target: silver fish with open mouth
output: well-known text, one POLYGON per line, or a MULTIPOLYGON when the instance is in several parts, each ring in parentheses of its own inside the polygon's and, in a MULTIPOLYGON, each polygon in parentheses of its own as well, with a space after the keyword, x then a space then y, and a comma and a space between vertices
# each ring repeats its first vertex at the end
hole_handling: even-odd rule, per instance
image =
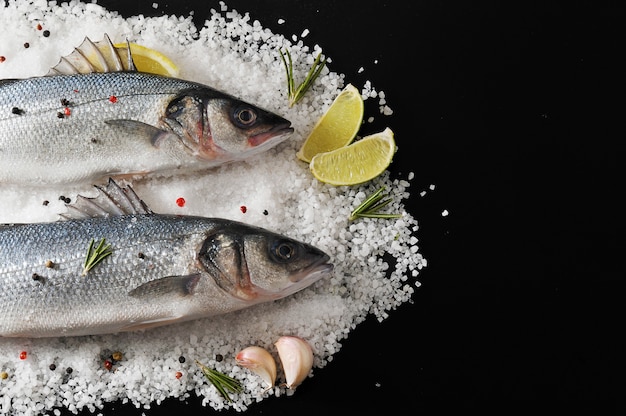
POLYGON ((96 186, 98 193, 94 198, 79 197, 58 222, 48 223, 0 225, 0 337, 46 337, 77 336, 139 330, 236 311, 257 304, 281 299, 305 288, 332 272, 333 266, 324 252, 308 244, 260 228, 229 220, 191 216, 154 214, 129 186, 121 187, 112 179, 106 186, 96 186), (89 268, 85 261, 91 241, 107 243, 109 254, 89 268))
POLYGON ((95 182, 108 177, 129 177, 153 174, 169 175, 176 172, 184 173, 213 168, 224 163, 246 159, 275 146, 288 138, 293 131, 290 122, 282 117, 202 84, 175 78, 136 71, 129 48, 125 58, 106 36, 102 42, 94 43, 87 38, 73 53, 64 58, 45 76, 22 79, 0 80, 0 183, 39 185, 95 182))

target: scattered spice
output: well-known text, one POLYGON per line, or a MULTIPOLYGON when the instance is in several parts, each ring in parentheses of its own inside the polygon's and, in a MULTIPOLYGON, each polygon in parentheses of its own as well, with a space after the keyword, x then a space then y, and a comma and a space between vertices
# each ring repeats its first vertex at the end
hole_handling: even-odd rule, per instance
POLYGON ((186 203, 185 199, 181 197, 180 197, 176 199, 176 204, 180 207, 184 207, 186 203))
POLYGON ((24 360, 26 359, 28 354, 27 351, 21 351, 19 355, 20 360, 24 360))
POLYGON ((63 111, 63 114, 66 116, 70 116, 71 114, 71 109, 69 107, 65 107, 63 111))
POLYGON ((50 31, 48 30, 44 30, 43 32, 43 36, 45 37, 49 37, 50 35, 50 31))
POLYGON ((141 252, 140 253, 139 251, 138 256, 140 259, 144 259, 145 258, 145 254, 141 252))
POLYGON ((185 363, 186 360, 184 356, 180 356, 178 359, 179 362, 181 363, 185 363))
POLYGON ((67 204, 69 204, 71 201, 71 199, 62 195, 60 195, 58 199, 62 201, 67 204))
POLYGON ((244 205, 243 204, 240 208, 241 212, 245 214, 247 211, 247 207, 244 205))
POLYGON ((37 30, 42 30, 43 28, 41 24, 39 22, 36 27, 37 30))
POLYGON ((26 42, 23 44, 24 48, 29 48, 30 46, 31 45, 27 42, 26 42))
POLYGON ((123 359, 123 353, 119 351, 112 352, 108 349, 105 349, 100 355, 101 362, 103 367, 108 371, 115 371, 115 367, 117 363, 123 359))
POLYGON ((57 112, 57 118, 64 118, 64 114, 61 112, 57 112))
POLYGON ((24 110, 21 109, 17 107, 12 107, 11 112, 16 115, 20 115, 24 114, 24 110))
POLYGON ((46 260, 45 265, 48 268, 53 268, 55 267, 55 263, 54 262, 50 260, 46 260))
POLYGON ((109 101, 112 103, 116 103, 118 100, 116 96, 112 95, 109 97, 109 101))
POLYGON ((42 204, 44 206, 48 206, 49 202, 48 200, 44 200, 42 204))
POLYGON ((223 360, 223 356, 220 354, 216 354, 215 359, 217 362, 221 362, 223 360))
POLYGON ((228 393, 228 392, 237 393, 242 392, 243 388, 241 382, 229 376, 218 371, 205 366, 203 364, 196 360, 196 364, 200 366, 202 372, 211 383, 215 386, 218 391, 228 402, 233 402, 228 393))
POLYGON ((182 378, 182 372, 178 371, 175 374, 176 379, 178 379, 182 378))
POLYGON ((264 210, 263 213, 263 215, 267 216, 269 214, 267 210, 264 210))
POLYGON ((73 372, 73 368, 71 367, 67 367, 66 369, 66 373, 68 374, 72 374, 73 372))
POLYGON ((4 371, 0 373, 0 378, 4 380, 8 378, 8 373, 4 371))
POLYGON ((42 282, 44 281, 44 277, 36 273, 33 273, 32 275, 32 279, 36 281, 42 282))
POLYGON ((97 246, 94 250, 94 239, 91 239, 88 249, 86 257, 82 274, 84 276, 94 267, 107 257, 112 254, 111 245, 106 243, 105 238, 102 238, 97 246))
POLYGON ((55 371, 56 369, 56 365, 53 363, 49 365, 49 369, 52 371, 55 371))
POLYGON ((0 56, 0 63, 5 62, 6 58, 5 56, 0 56))
POLYGON ((65 106, 69 106, 70 105, 70 101, 67 99, 66 98, 62 98, 60 101, 61 105, 65 106))

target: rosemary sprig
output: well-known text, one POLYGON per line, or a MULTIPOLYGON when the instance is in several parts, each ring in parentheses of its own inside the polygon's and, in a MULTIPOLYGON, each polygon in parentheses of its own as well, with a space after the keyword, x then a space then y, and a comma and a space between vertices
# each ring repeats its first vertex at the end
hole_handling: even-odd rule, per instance
POLYGON ((382 200, 385 196, 382 191, 386 188, 382 187, 369 197, 352 212, 349 218, 350 222, 358 218, 366 217, 371 218, 383 218, 387 219, 394 218, 400 218, 402 214, 395 214, 379 213, 380 210, 392 201, 390 198, 382 200))
POLYGON ((243 391, 243 388, 240 381, 233 378, 214 369, 208 367, 196 360, 196 363, 200 368, 202 372, 207 378, 216 388, 221 395, 229 402, 233 402, 227 392, 229 391, 233 393, 239 393, 243 391))
POLYGON ((289 101, 289 107, 291 107, 302 99, 305 93, 320 74, 326 63, 326 58, 321 59, 321 53, 317 55, 315 60, 304 81, 296 88, 295 85, 293 70, 293 62, 289 50, 286 50, 284 55, 281 49, 280 54, 285 67, 287 79, 287 85, 289 101))
POLYGON ((103 237, 95 249, 94 248, 94 239, 91 239, 88 249, 87 254, 84 265, 82 276, 84 276, 94 267, 107 257, 112 254, 111 245, 106 243, 105 239, 103 237))

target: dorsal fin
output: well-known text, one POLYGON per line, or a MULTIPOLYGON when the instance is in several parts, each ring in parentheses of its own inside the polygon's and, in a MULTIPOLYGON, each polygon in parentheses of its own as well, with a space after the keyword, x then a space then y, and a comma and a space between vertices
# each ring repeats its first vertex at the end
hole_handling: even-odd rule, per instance
POLYGON ((152 212, 144 202, 140 199, 129 185, 121 187, 111 178, 106 186, 93 186, 98 190, 98 194, 94 197, 86 197, 79 195, 74 203, 70 204, 66 204, 67 212, 60 215, 63 219, 79 219, 99 217, 106 217, 114 215, 141 214, 151 214, 152 212))
POLYGON ((61 58, 55 66, 51 68, 47 75, 74 74, 81 74, 97 72, 105 72, 136 71, 132 56, 130 45, 127 40, 127 48, 116 48, 111 41, 108 35, 104 33, 104 40, 94 43, 86 36, 83 42, 68 55, 61 58), (122 49, 126 50, 125 54, 122 49))

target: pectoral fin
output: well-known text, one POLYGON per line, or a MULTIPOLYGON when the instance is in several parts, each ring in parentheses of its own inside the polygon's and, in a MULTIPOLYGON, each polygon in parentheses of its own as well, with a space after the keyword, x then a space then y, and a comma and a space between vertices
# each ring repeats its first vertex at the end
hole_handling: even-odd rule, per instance
POLYGON ((197 273, 195 274, 180 276, 169 276, 165 277, 145 283, 131 290, 128 294, 133 297, 141 299, 150 300, 163 297, 182 297, 192 295, 200 279, 201 275, 197 273))
POLYGON ((134 120, 122 119, 112 119, 110 120, 104 120, 106 124, 120 130, 119 134, 123 136, 130 136, 139 137, 139 140, 149 145, 162 151, 167 152, 173 144, 180 143, 180 139, 176 134, 142 122, 134 120))
POLYGON ((159 142, 165 137, 172 134, 168 132, 151 125, 136 120, 120 119, 113 119, 109 120, 106 120, 105 123, 118 129, 120 129, 122 134, 136 136, 143 138, 149 143, 156 147, 158 147, 159 142))

